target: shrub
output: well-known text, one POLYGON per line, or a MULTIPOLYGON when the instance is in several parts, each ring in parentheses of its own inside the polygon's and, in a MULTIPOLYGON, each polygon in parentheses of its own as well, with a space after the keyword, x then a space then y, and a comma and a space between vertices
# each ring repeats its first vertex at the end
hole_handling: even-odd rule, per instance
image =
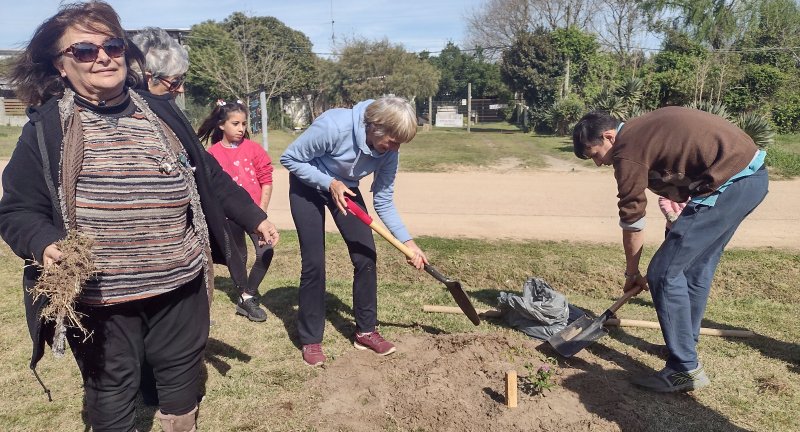
POLYGON ((772 119, 779 133, 783 134, 796 132, 800 132, 800 94, 795 93, 785 97, 774 106, 772 110, 772 119))
POLYGON ((550 109, 548 115, 550 126, 557 135, 566 135, 583 114, 585 109, 583 101, 577 95, 571 94, 566 97, 554 103, 550 109))

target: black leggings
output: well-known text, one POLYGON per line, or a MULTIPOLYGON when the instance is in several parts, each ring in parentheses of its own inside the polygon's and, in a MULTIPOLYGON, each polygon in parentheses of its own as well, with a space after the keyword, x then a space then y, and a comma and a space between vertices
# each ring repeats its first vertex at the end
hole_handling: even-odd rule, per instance
MULTIPOLYGON (((371 229, 352 215, 343 215, 332 201, 329 192, 318 190, 305 184, 292 174, 289 191, 291 212, 298 235, 301 253, 302 266, 299 292, 298 329, 300 341, 303 345, 322 342, 325 320, 325 222, 324 207, 328 208, 347 246, 354 269, 353 294, 354 315, 358 332, 372 332, 377 322, 377 288, 376 251, 371 229)), ((357 195, 351 199, 364 207, 364 199, 357 188, 351 188, 357 195)))
MULTIPOLYGON (((242 287, 242 293, 254 296, 258 296, 258 287, 263 280, 268 270, 274 255, 274 251, 271 244, 259 245, 259 239, 257 235, 253 233, 247 233, 249 236, 254 246, 256 255, 254 264, 249 274, 246 287, 242 287)), ((247 263, 248 249, 245 242, 245 230, 240 226, 232 221, 228 220, 228 225, 231 231, 233 244, 239 251, 243 259, 245 268, 247 263)))
POLYGON ((141 364, 145 361, 152 366, 156 382, 161 412, 168 414, 180 415, 188 413, 196 406, 201 387, 201 374, 204 351, 208 337, 209 323, 208 298, 201 274, 191 282, 175 290, 150 298, 106 306, 90 306, 78 303, 77 310, 86 315, 81 322, 92 335, 86 340, 81 332, 73 328, 68 329, 68 340, 83 377, 86 407, 93 431, 130 431, 134 429, 134 400, 139 389, 141 364))

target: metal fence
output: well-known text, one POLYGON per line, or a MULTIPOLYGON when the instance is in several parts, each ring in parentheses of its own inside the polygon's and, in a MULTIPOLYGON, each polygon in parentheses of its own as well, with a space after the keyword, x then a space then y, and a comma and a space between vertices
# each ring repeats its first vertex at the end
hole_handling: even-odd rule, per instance
MULTIPOLYGON (((506 101, 499 99, 472 99, 471 104, 473 124, 487 122, 498 122, 506 119, 504 111, 508 106, 506 101)), ((438 112, 456 113, 466 119, 468 108, 468 104, 466 99, 458 100, 432 100, 434 119, 435 126, 438 112)), ((417 110, 420 124, 424 124, 429 122, 429 114, 430 109, 427 99, 417 100, 417 110)), ((452 116, 441 116, 450 118, 452 116)))

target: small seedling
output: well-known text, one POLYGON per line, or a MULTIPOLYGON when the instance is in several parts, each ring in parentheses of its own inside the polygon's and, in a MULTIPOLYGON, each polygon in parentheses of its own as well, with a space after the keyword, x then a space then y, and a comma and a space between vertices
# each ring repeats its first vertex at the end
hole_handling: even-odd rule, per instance
POLYGON ((541 364, 537 367, 530 363, 526 363, 525 367, 528 372, 528 376, 520 380, 521 382, 521 387, 524 392, 531 395, 540 395, 544 396, 544 391, 548 389, 548 391, 557 386, 554 376, 556 374, 555 365, 547 358, 548 362, 541 364))

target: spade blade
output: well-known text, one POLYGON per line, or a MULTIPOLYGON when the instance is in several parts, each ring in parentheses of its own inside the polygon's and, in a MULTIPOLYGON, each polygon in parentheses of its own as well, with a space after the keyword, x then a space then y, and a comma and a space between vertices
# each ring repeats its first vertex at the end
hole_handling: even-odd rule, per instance
POLYGON ((557 353, 564 357, 571 357, 593 343, 600 338, 607 334, 607 330, 603 326, 604 322, 609 318, 605 313, 599 317, 594 319, 586 315, 576 320, 559 332, 550 337, 547 341, 557 353))

